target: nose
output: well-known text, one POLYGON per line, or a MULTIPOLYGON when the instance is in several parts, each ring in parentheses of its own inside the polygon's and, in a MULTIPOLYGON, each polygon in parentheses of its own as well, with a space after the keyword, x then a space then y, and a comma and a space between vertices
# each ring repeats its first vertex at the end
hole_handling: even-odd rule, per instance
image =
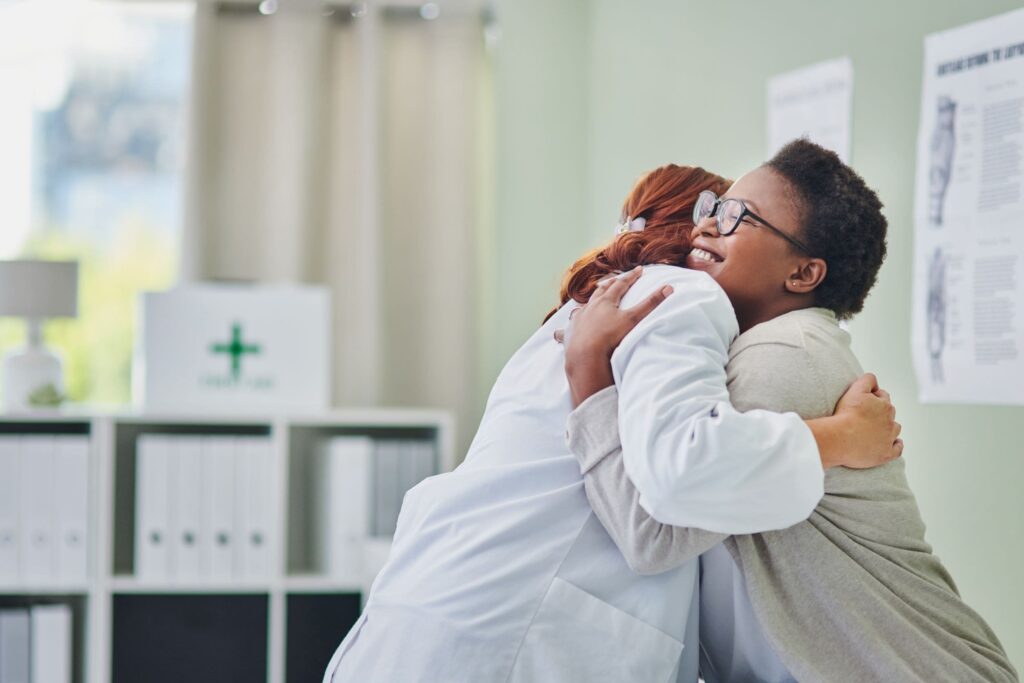
POLYGON ((707 217, 702 219, 692 228, 690 236, 692 240, 699 236, 703 236, 711 238, 715 238, 719 237, 716 225, 716 219, 713 217, 707 217))

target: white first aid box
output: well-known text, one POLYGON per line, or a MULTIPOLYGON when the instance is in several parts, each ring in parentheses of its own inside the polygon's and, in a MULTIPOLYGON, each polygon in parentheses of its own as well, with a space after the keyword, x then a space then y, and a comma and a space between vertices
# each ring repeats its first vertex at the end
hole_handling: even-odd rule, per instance
POLYGON ((322 411, 330 406, 330 295, 325 287, 213 284, 185 286, 161 293, 143 293, 140 298, 137 339, 133 371, 133 395, 136 406, 146 412, 194 414, 200 412, 261 414, 322 411))

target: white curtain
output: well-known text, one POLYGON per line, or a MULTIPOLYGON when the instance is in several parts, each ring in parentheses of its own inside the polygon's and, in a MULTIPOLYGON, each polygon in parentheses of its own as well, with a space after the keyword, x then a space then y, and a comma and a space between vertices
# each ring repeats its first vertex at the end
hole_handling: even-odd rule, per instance
POLYGON ((182 281, 215 280, 325 283, 331 288, 333 305, 333 392, 335 405, 439 407, 453 411, 458 422, 457 453, 461 458, 476 428, 484 399, 478 393, 478 239, 483 227, 479 199, 490 176, 482 149, 488 139, 485 113, 489 74, 480 12, 468 10, 426 21, 415 11, 371 6, 358 17, 340 6, 328 15, 321 3, 288 0, 272 16, 263 16, 250 4, 200 3, 196 20, 191 129, 182 281))

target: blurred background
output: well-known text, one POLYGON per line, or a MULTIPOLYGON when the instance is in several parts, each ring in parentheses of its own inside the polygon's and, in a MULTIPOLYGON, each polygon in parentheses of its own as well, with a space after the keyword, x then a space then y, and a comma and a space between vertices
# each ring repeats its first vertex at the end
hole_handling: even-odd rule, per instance
MULTIPOLYGON (((332 292, 332 403, 336 406, 425 406, 451 410, 456 417, 455 454, 461 458, 475 433, 490 387, 505 362, 556 303, 561 276, 576 257, 610 239, 625 195, 640 174, 664 163, 694 164, 733 178, 766 160, 766 79, 823 60, 849 55, 854 68, 851 163, 879 193, 890 223, 889 256, 865 309, 850 325, 856 353, 894 397, 904 429, 907 468, 933 544, 967 600, 991 624, 1019 668, 1024 661, 1024 548, 1022 407, 921 404, 910 357, 912 217, 924 36, 1019 7, 1012 0, 922 0, 849 2, 637 0, 453 0, 340 4, 308 0, 3 0, 0 8, 0 258, 79 259, 79 317, 47 323, 46 339, 65 359, 68 396, 76 403, 117 407, 130 402, 137 294, 200 281, 324 284, 332 292)), ((0 321, 0 351, 22 342, 23 322, 0 321)))

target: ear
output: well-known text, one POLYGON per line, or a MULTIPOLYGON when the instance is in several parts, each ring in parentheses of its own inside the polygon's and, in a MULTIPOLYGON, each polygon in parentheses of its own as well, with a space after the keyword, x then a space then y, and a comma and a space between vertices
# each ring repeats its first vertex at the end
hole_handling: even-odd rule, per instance
POLYGON ((784 285, 787 291, 796 294, 807 294, 813 292, 825 279, 827 272, 827 263, 821 258, 812 258, 800 261, 789 274, 784 285))

